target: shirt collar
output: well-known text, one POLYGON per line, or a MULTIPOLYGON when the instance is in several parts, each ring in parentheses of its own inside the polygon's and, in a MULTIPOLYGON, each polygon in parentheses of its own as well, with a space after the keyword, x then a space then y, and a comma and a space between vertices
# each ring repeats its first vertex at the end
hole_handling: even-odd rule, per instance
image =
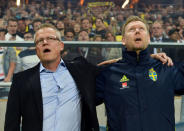
MULTIPOLYGON (((40 65, 40 73, 43 72, 53 72, 45 68, 42 64, 41 62, 40 65)), ((59 66, 64 66, 62 67, 66 68, 66 66, 63 60, 61 58, 59 66)), ((57 68, 58 68, 58 67, 57 66, 57 68)))
POLYGON ((163 38, 161 35, 159 38, 153 37, 154 41, 158 41, 161 42, 163 38))

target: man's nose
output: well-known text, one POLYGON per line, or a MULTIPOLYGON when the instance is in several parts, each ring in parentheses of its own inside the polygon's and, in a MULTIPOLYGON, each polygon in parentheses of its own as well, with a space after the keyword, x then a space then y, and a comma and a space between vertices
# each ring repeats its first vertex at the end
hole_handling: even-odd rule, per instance
POLYGON ((136 28, 135 31, 136 35, 138 33, 140 33, 140 29, 136 28))
POLYGON ((47 40, 45 39, 43 39, 43 43, 45 43, 46 42, 47 44, 47 40))
POLYGON ((48 44, 48 40, 47 39, 43 39, 43 41, 42 45, 47 45, 48 44))
POLYGON ((141 29, 137 28, 136 27, 136 31, 139 31, 141 29))

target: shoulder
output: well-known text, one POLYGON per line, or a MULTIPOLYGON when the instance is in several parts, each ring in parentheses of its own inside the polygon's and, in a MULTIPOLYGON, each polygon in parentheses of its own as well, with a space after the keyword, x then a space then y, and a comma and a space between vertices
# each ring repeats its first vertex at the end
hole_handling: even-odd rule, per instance
POLYGON ((5 39, 8 40, 11 35, 8 33, 5 35, 5 39))
POLYGON ((72 60, 68 61, 64 60, 65 63, 68 69, 76 69, 84 72, 87 71, 98 73, 98 72, 100 69, 98 66, 94 65, 89 62, 83 57, 77 57, 72 60))
POLYGON ((155 41, 153 39, 153 37, 150 38, 151 42, 155 41))
POLYGON ((169 38, 167 38, 163 37, 162 41, 165 42, 176 42, 176 41, 169 38))
POLYGON ((18 35, 16 35, 16 41, 23 41, 25 40, 18 35))
POLYGON ((22 51, 19 53, 20 58, 21 57, 23 57, 32 55, 36 55, 36 51, 34 50, 27 49, 22 51))
POLYGON ((28 78, 29 77, 31 77, 35 74, 39 73, 39 71, 40 63, 37 64, 37 65, 33 67, 28 69, 14 74, 14 77, 17 78, 21 78, 21 76, 24 80, 28 78))
POLYGON ((19 57, 23 57, 27 55, 25 54, 28 54, 28 50, 26 50, 28 49, 24 50, 19 53, 19 57))
POLYGON ((80 56, 81 57, 77 57, 72 60, 64 60, 65 63, 70 64, 78 64, 79 65, 92 64, 88 62, 84 57, 80 56))
POLYGON ((124 68, 124 65, 127 66, 125 61, 122 59, 118 61, 117 62, 105 65, 101 66, 101 71, 100 69, 101 73, 104 72, 102 73, 107 73, 115 70, 120 68, 124 68))
POLYGON ((16 52, 14 48, 12 47, 7 47, 7 50, 6 48, 5 53, 9 54, 14 53, 12 54, 16 54, 16 52))
POLYGON ((7 51, 14 51, 15 53, 15 49, 12 47, 7 47, 7 51))
POLYGON ((150 63, 149 67, 152 67, 156 69, 160 72, 164 72, 165 75, 171 74, 168 76, 173 76, 174 72, 177 72, 179 68, 178 67, 175 63, 173 66, 168 66, 167 63, 163 64, 160 60, 158 60, 151 58, 152 59, 150 63))

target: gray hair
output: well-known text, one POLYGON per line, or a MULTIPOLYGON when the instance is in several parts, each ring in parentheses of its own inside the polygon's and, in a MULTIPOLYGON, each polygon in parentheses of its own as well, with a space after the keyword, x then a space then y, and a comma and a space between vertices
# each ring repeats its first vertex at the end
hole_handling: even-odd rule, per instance
POLYGON ((51 28, 56 31, 56 34, 59 40, 61 41, 61 35, 59 31, 54 25, 47 23, 43 24, 42 23, 34 35, 34 43, 35 41, 36 34, 40 29, 47 28, 51 28))

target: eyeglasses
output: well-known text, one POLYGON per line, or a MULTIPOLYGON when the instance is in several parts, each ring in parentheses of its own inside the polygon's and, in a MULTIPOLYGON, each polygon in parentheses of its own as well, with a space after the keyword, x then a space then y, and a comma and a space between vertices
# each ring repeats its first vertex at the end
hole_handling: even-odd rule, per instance
POLYGON ((152 29, 163 29, 160 27, 152 27, 152 29))
POLYGON ((36 45, 40 45, 44 44, 45 39, 47 42, 51 42, 51 43, 56 41, 60 41, 60 39, 55 36, 48 36, 50 37, 42 38, 41 38, 36 41, 35 40, 36 45))
POLYGON ((73 38, 73 36, 65 36, 68 38, 73 38))
POLYGON ((24 39, 30 39, 34 37, 31 36, 25 36, 24 39))

